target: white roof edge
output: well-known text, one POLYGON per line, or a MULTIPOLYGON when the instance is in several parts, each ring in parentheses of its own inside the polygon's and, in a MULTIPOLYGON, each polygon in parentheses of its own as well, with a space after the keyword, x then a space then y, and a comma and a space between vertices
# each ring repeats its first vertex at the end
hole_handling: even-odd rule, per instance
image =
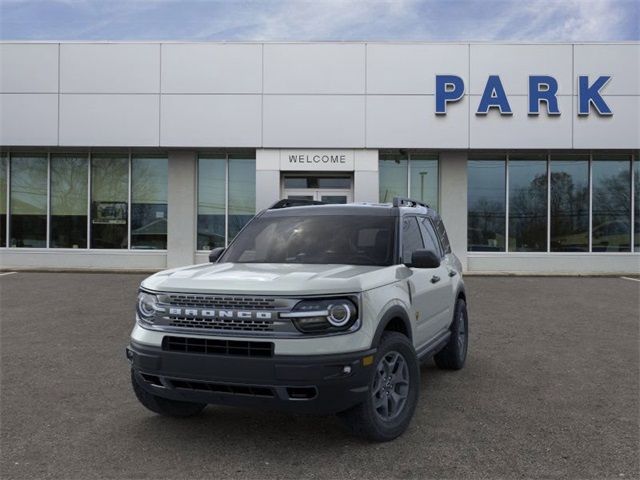
POLYGON ((207 45, 226 44, 253 45, 277 45, 298 44, 302 45, 323 44, 354 44, 359 45, 372 44, 395 45, 519 45, 614 45, 640 45, 640 40, 616 41, 493 41, 411 41, 381 40, 341 41, 337 40, 309 41, 227 41, 223 40, 215 41, 162 40, 0 40, 0 44, 195 44, 207 45))

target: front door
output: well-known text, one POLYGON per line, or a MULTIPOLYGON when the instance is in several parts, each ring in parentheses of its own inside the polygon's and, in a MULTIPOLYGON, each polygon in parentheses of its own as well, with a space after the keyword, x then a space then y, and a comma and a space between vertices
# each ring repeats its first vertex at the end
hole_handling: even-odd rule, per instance
POLYGON ((350 176, 309 176, 287 175, 285 174, 282 182, 283 198, 289 199, 310 200, 314 200, 332 204, 342 204, 353 202, 352 184, 352 180, 350 176))

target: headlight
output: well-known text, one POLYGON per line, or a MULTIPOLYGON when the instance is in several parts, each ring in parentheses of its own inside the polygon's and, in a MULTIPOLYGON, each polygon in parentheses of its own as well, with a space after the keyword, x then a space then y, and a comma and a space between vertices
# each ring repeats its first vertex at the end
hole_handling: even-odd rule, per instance
POLYGON ((345 298, 337 298, 333 299, 303 300, 296 305, 291 312, 281 314, 281 318, 290 318, 298 330, 304 333, 326 333, 339 332, 357 329, 359 325, 358 312, 355 303, 351 299, 345 298))
POLYGON ((156 296, 152 294, 142 291, 138 293, 137 308, 138 317, 143 321, 148 323, 152 323, 154 317, 156 312, 158 301, 156 296))

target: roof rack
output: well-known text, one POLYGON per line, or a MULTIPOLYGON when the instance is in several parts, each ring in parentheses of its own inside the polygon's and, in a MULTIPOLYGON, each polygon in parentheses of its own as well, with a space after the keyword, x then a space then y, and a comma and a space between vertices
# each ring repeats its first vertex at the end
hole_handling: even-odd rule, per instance
POLYGON ((322 205, 326 205, 326 202, 317 201, 313 200, 297 199, 283 199, 276 202, 268 208, 271 209, 279 209, 292 207, 303 206, 322 205))
POLYGON ((394 197, 392 203, 393 207, 414 207, 421 206, 426 208, 430 207, 426 203, 404 197, 394 197))

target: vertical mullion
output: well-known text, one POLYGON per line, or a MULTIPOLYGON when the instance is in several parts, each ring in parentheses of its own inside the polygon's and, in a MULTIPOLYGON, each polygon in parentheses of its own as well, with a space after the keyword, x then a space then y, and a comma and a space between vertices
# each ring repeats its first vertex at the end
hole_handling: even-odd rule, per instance
POLYGON ((132 222, 131 215, 132 210, 131 206, 132 194, 132 157, 131 150, 129 150, 128 161, 128 215, 127 224, 128 250, 131 250, 131 226, 132 222))
POLYGON ((229 221, 229 156, 228 151, 225 155, 225 222, 224 226, 225 230, 225 249, 228 245, 229 241, 229 231, 228 227, 229 221))
POLYGON ((6 247, 9 248, 10 246, 10 234, 9 227, 10 229, 11 206, 11 193, 10 189, 11 185, 11 160, 12 154, 9 152, 7 152, 7 167, 6 190, 6 204, 7 208, 6 223, 6 247))
POLYGON ((407 197, 412 199, 411 194, 411 188, 410 190, 411 182, 411 154, 407 154, 407 197))
POLYGON ((551 226, 551 204, 550 206, 551 198, 551 158, 550 154, 547 154, 547 224, 547 253, 551 252, 550 248, 551 234, 550 230, 551 226))
POLYGON ((87 168, 87 223, 86 228, 87 232, 86 237, 86 249, 91 249, 91 230, 92 214, 91 209, 92 187, 92 180, 91 176, 92 170, 92 155, 90 150, 87 154, 87 161, 88 159, 87 168))
POLYGON ((588 251, 591 252, 593 251, 592 237, 593 215, 593 156, 591 152, 589 153, 588 168, 588 179, 589 201, 588 231, 588 251))
POLYGON ((510 208, 509 201, 509 154, 507 154, 505 160, 505 252, 509 253, 509 212, 510 208))
POLYGON ((51 201, 51 154, 49 151, 47 154, 47 196, 46 219, 46 236, 45 247, 50 249, 50 235, 51 201))
POLYGON ((635 184, 634 165, 635 156, 632 152, 630 162, 631 189, 630 201, 631 209, 631 237, 630 251, 633 252, 635 251, 635 188, 636 188, 635 184))

